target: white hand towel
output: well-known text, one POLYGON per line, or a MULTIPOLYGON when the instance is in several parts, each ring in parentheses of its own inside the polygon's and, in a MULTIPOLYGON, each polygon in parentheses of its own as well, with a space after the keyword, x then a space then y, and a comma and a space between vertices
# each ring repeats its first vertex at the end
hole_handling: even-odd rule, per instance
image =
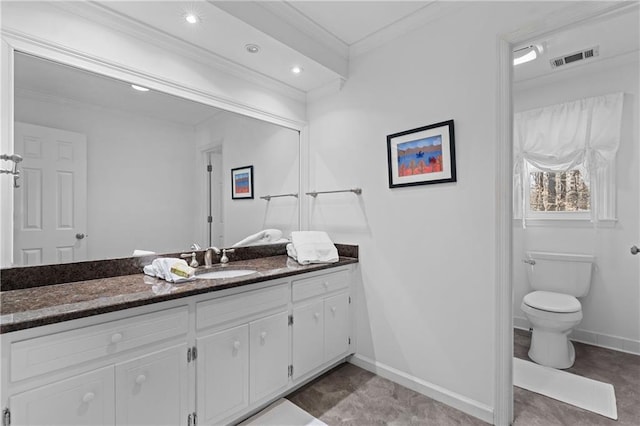
MULTIPOLYGON (((171 267, 177 263, 180 263, 188 266, 185 260, 176 258, 158 258, 154 259, 151 265, 156 277, 161 278, 169 282, 176 283, 180 283, 195 280, 197 277, 186 278, 182 277, 171 272, 171 267)), ((147 268, 145 268, 145 273, 147 273, 147 268)), ((151 268, 148 269, 151 271, 151 268)))
POLYGON ((297 260, 297 254, 295 248, 292 243, 289 243, 286 245, 287 255, 295 260, 297 260))
POLYGON ((333 263, 338 262, 339 258, 337 249, 326 232, 320 231, 294 231, 292 234, 292 242, 297 258, 298 263, 304 265, 312 263, 333 263))
POLYGON ((263 242, 267 243, 275 242, 281 239, 283 234, 281 230, 275 229, 268 229, 264 230, 265 233, 263 239, 262 238, 263 242))
POLYGON ((144 266, 143 270, 145 274, 151 276, 151 277, 155 277, 159 274, 158 273, 155 267, 152 264, 144 266))
POLYGON ((283 234, 281 230, 275 229, 265 229, 249 236, 238 242, 232 245, 232 247, 244 246, 253 245, 268 244, 276 242, 281 239, 283 234))

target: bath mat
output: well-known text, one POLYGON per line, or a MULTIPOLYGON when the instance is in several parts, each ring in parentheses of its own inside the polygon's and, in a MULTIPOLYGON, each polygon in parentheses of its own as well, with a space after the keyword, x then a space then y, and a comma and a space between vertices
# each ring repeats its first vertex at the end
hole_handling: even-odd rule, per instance
POLYGON ((605 383, 527 361, 514 357, 513 371, 514 385, 521 388, 556 399, 612 419, 617 420, 617 408, 614 387, 610 384, 605 383))
POLYGON ((240 426, 327 426, 325 423, 319 420, 286 399, 282 398, 239 425, 240 426))

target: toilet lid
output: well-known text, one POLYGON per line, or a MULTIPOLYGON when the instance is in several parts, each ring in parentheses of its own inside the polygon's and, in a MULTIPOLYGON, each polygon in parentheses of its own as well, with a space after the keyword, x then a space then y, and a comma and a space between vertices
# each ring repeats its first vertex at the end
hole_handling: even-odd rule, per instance
POLYGON ((573 296, 558 293, 543 291, 535 291, 526 295, 523 300, 525 304, 533 308, 551 312, 568 313, 577 312, 581 310, 581 303, 573 296))

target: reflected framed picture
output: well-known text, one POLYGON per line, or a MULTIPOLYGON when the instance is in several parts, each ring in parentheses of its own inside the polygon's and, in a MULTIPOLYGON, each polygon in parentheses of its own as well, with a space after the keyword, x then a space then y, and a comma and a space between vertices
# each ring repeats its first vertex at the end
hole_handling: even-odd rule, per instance
POLYGON ((244 166, 246 167, 235 168, 231 170, 232 199, 254 199, 253 190, 253 166, 244 166))
POLYGON ((451 182, 456 182, 455 148, 454 139, 454 124, 453 119, 430 125, 393 134, 387 136, 389 188, 451 182))

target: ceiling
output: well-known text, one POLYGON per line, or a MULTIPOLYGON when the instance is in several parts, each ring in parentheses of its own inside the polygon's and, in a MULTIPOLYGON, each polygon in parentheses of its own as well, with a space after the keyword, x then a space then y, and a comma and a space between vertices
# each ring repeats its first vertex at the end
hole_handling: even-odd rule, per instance
MULTIPOLYGON (((334 82, 339 79, 348 80, 349 61, 358 55, 367 52, 440 16, 469 3, 450 1, 218 1, 213 0, 165 1, 102 1, 88 2, 93 7, 127 24, 149 32, 153 36, 162 35, 204 55, 220 59, 300 91, 307 92, 334 82), (183 18, 190 11, 201 19, 197 25, 188 24, 183 18), (244 49, 247 44, 260 45, 260 51, 253 54, 244 49), (291 73, 292 66, 302 67, 303 72, 298 75, 291 73)), ((535 41, 545 46, 545 53, 534 62, 516 67, 514 74, 515 80, 526 80, 562 70, 553 70, 549 65, 550 58, 597 45, 600 45, 600 57, 568 66, 576 68, 590 62, 603 61, 638 49, 637 8, 635 14, 613 16, 610 21, 601 20, 593 25, 582 25, 535 41)), ((544 10, 568 8, 571 3, 559 2, 545 5, 544 10)))
MULTIPOLYGON (((103 0, 88 2, 56 2, 52 3, 132 34, 174 49, 180 49, 212 63, 225 63, 228 69, 251 74, 303 95, 308 92, 339 80, 347 80, 350 60, 451 11, 469 3, 446 1, 251 1, 157 0, 119 1, 103 0), (194 25, 187 23, 183 17, 188 13, 196 14, 200 21, 194 25), (244 46, 251 43, 261 46, 258 53, 249 53, 244 46), (304 71, 297 76, 290 72, 294 65, 302 67, 304 71)), ((617 12, 588 24, 584 24, 528 42, 544 46, 544 53, 535 61, 514 67, 514 81, 529 81, 552 74, 561 75, 565 70, 586 68, 588 64, 612 61, 638 52, 639 31, 637 6, 631 12, 617 12), (594 46, 599 46, 599 56, 594 58, 555 69, 551 68, 549 59, 594 46)), ((567 3, 559 2, 557 8, 566 7, 567 3)), ((45 81, 54 81, 50 73, 45 81)), ((192 113, 191 117, 199 119, 200 115, 192 113)))
POLYGON ((285 1, 284 3, 298 12, 348 46, 352 45, 374 35, 381 30, 395 24, 399 25, 401 21, 427 6, 433 2, 425 1, 337 1, 332 2, 322 1, 285 1))
POLYGON ((640 25, 637 7, 634 13, 620 12, 612 13, 587 23, 535 39, 523 44, 524 46, 531 45, 542 46, 543 52, 537 59, 514 67, 514 81, 519 82, 531 81, 543 77, 554 77, 563 78, 568 72, 588 71, 592 68, 605 66, 609 64, 613 66, 622 61, 637 60, 640 47, 640 25), (589 59, 568 64, 553 69, 550 61, 555 58, 561 57, 598 46, 599 55, 589 59))

